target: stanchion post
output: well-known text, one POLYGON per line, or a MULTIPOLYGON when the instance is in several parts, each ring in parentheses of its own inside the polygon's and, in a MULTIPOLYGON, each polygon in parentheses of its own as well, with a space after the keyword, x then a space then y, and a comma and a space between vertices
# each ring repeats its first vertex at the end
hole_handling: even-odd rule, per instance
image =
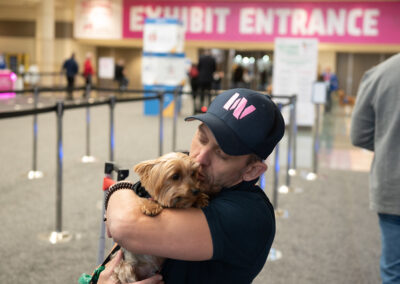
POLYGON ((317 179, 318 176, 317 171, 318 173, 318 162, 319 142, 319 130, 320 110, 320 104, 316 102, 315 107, 315 112, 316 112, 314 125, 313 130, 313 139, 312 160, 312 171, 310 172, 306 175, 306 179, 311 181, 317 179))
MULTIPOLYGON (((90 109, 88 105, 86 108, 86 155, 89 156, 90 156, 90 109)), ((87 84, 86 89, 86 98, 88 101, 90 94, 90 84, 87 84)))
POLYGON ((293 133, 293 126, 292 126, 294 122, 293 116, 294 112, 293 111, 294 107, 293 102, 293 96, 290 100, 290 106, 289 104, 290 110, 290 114, 288 131, 287 150, 287 161, 286 180, 286 185, 289 189, 290 187, 290 171, 292 164, 292 153, 293 133))
MULTIPOLYGON (((278 207, 278 193, 279 173, 280 169, 279 158, 279 147, 280 149, 279 143, 278 143, 275 148, 275 152, 274 169, 273 188, 273 205, 275 209, 275 211, 278 207)), ((278 108, 280 112, 282 108, 282 103, 278 103, 278 108)))
MULTIPOLYGON (((81 161, 84 163, 88 163, 96 161, 94 157, 90 155, 90 112, 90 108, 88 105, 86 108, 86 154, 82 157, 81 161)), ((87 84, 86 87, 85 92, 85 96, 88 103, 89 103, 90 96, 91 90, 91 84, 87 84)))
POLYGON ((289 103, 290 109, 289 120, 289 124, 287 138, 288 136, 287 143, 287 159, 286 180, 286 184, 281 186, 279 189, 280 193, 286 194, 290 192, 300 193, 304 191, 300 188, 294 188, 290 185, 291 181, 291 176, 296 175, 296 170, 292 168, 294 158, 293 155, 294 149, 293 144, 296 139, 295 132, 295 127, 296 122, 295 115, 295 105, 296 95, 291 95, 289 103))
POLYGON ((114 148, 115 144, 114 133, 114 112, 116 100, 116 98, 114 95, 110 97, 110 103, 109 101, 110 107, 110 123, 109 148, 109 159, 110 161, 114 161, 114 148))
POLYGON ((57 182, 56 205, 56 232, 62 232, 62 190, 63 158, 63 154, 62 131, 62 123, 64 108, 64 103, 59 101, 57 104, 57 182))
POLYGON ((292 188, 290 184, 291 182, 291 176, 296 175, 296 170, 292 168, 293 162, 293 152, 294 146, 293 148, 294 141, 296 138, 294 130, 295 126, 295 102, 294 104, 295 98, 295 94, 290 97, 289 105, 290 107, 289 124, 287 136, 287 160, 286 179, 286 183, 279 188, 279 192, 285 194, 292 192, 299 193, 303 191, 301 188, 292 188))
MULTIPOLYGON (((33 129, 34 133, 33 146, 33 162, 32 169, 35 173, 37 170, 37 129, 38 131, 37 124, 37 114, 34 114, 33 119, 33 129)), ((38 97, 38 87, 35 87, 34 90, 34 109, 37 109, 38 97)))
POLYGON ((159 104, 159 156, 161 156, 163 152, 163 117, 164 99, 164 92, 160 91, 158 92, 159 104))
MULTIPOLYGON (((32 169, 28 174, 28 179, 35 179, 44 177, 42 172, 37 170, 37 146, 38 148, 37 139, 38 131, 37 114, 33 114, 33 150, 32 165, 32 169)), ((35 86, 34 89, 33 99, 34 105, 34 109, 37 109, 39 96, 39 90, 37 86, 35 86)))
POLYGON ((293 96, 293 126, 292 124, 293 130, 293 158, 292 162, 294 173, 296 173, 297 167, 297 96, 295 93, 293 96))
POLYGON ((279 143, 278 143, 275 148, 274 170, 273 187, 273 205, 276 210, 278 207, 278 192, 279 174, 280 169, 279 158, 279 143))
MULTIPOLYGON (((106 228, 104 219, 105 215, 105 208, 104 203, 106 198, 107 192, 108 191, 104 191, 103 194, 103 202, 101 220, 101 224, 99 242, 99 249, 98 254, 97 265, 99 265, 103 262, 104 258, 105 244, 105 240, 106 228)), ((111 173, 106 173, 105 177, 111 179, 112 179, 112 173, 110 172, 111 173)))
POLYGON ((260 177, 259 182, 259 186, 263 189, 261 190, 265 191, 266 184, 265 177, 265 171, 260 177))
POLYGON ((316 112, 315 125, 314 132, 313 151, 313 171, 316 175, 317 174, 318 168, 318 163, 319 143, 319 133, 320 113, 320 104, 316 104, 315 106, 316 112))
POLYGON ((63 156, 62 127, 62 122, 64 109, 64 105, 63 101, 58 101, 56 105, 57 125, 57 174, 56 197, 56 221, 55 230, 49 234, 39 235, 39 238, 46 240, 53 244, 61 243, 70 241, 72 239, 72 235, 65 231, 62 231, 62 195, 63 161, 63 156))
MULTIPOLYGON (((273 189, 273 200, 272 204, 275 209, 275 212, 276 216, 281 217, 287 218, 288 214, 286 210, 284 210, 278 209, 278 198, 279 190, 278 191, 279 176, 280 169, 279 152, 280 146, 278 142, 275 148, 275 155, 274 168, 273 189)), ((280 112, 282 109, 282 103, 278 103, 277 105, 280 112)))
MULTIPOLYGON (((275 215, 278 217, 282 217, 287 218, 288 214, 283 210, 279 210, 278 207, 278 189, 279 173, 280 169, 279 160, 279 142, 275 147, 275 157, 273 187, 273 197, 272 204, 275 210, 275 215)), ((267 260, 270 261, 274 261, 278 260, 282 258, 282 254, 281 251, 274 249, 276 248, 271 248, 267 260)), ((279 111, 281 111, 282 107, 282 106, 281 102, 277 104, 279 111)))
POLYGON ((172 131, 173 129, 172 138, 172 151, 176 151, 176 147, 177 129, 177 122, 178 110, 179 90, 177 86, 174 91, 174 109, 173 124, 172 131))

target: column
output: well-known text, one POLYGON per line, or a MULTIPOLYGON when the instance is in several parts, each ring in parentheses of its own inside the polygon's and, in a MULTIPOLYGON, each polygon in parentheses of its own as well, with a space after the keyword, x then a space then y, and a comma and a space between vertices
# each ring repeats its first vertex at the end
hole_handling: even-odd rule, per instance
MULTIPOLYGON (((38 66, 40 72, 50 72, 59 71, 61 67, 54 66, 54 49, 55 27, 55 9, 54 0, 43 0, 39 2, 36 23, 36 63, 38 66)), ((41 85, 52 85, 53 81, 53 76, 42 76, 41 81, 41 85)))

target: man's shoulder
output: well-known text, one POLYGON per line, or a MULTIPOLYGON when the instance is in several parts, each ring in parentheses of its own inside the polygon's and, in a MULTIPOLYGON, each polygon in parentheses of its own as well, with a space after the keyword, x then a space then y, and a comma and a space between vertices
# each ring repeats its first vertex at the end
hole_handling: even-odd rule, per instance
POLYGON ((259 210, 271 212, 273 211, 273 207, 268 197, 261 188, 253 184, 243 183, 230 188, 226 188, 222 189, 220 193, 213 198, 211 204, 215 204, 217 207, 221 206, 220 209, 226 206, 226 207, 230 209, 236 208, 241 210, 252 211, 259 211, 259 210))

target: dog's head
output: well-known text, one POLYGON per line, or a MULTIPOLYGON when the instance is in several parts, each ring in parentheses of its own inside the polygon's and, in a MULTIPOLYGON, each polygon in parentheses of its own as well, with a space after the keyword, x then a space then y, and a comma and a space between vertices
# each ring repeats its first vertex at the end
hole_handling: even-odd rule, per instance
POLYGON ((203 190, 203 186, 198 180, 199 168, 199 164, 187 155, 182 153, 174 152, 162 156, 158 159, 145 161, 138 164, 134 167, 134 171, 139 175, 142 184, 153 198, 155 200, 164 207, 185 208, 192 207, 197 201, 203 190))

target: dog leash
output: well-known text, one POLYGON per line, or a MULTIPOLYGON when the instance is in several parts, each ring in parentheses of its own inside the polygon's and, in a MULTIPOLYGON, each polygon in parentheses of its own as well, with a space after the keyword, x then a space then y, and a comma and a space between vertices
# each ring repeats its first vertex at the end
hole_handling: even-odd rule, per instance
MULTIPOLYGON (((152 199, 151 195, 147 191, 141 184, 140 180, 134 184, 130 182, 122 181, 112 184, 115 182, 110 179, 104 181, 103 186, 103 190, 107 190, 105 198, 105 209, 107 209, 109 199, 112 193, 121 189, 129 189, 134 191, 139 197, 144 198, 152 199)), ((78 280, 78 284, 96 284, 99 278, 100 273, 105 269, 105 265, 110 261, 113 254, 121 248, 116 242, 113 247, 107 256, 101 264, 94 271, 91 275, 84 273, 81 276, 78 280)), ((105 215, 103 220, 106 221, 105 215)))
POLYGON ((110 261, 113 254, 117 252, 120 248, 120 247, 116 242, 105 259, 100 266, 97 267, 91 275, 84 273, 81 276, 78 280, 78 283, 81 284, 96 284, 99 278, 100 273, 105 269, 105 265, 110 261))
POLYGON ((115 183, 109 187, 106 193, 105 202, 105 210, 107 210, 109 199, 113 193, 119 190, 124 189, 128 189, 134 191, 139 197, 143 198, 152 199, 152 197, 144 187, 142 186, 140 181, 139 181, 134 184, 130 182, 125 181, 122 181, 115 183))

